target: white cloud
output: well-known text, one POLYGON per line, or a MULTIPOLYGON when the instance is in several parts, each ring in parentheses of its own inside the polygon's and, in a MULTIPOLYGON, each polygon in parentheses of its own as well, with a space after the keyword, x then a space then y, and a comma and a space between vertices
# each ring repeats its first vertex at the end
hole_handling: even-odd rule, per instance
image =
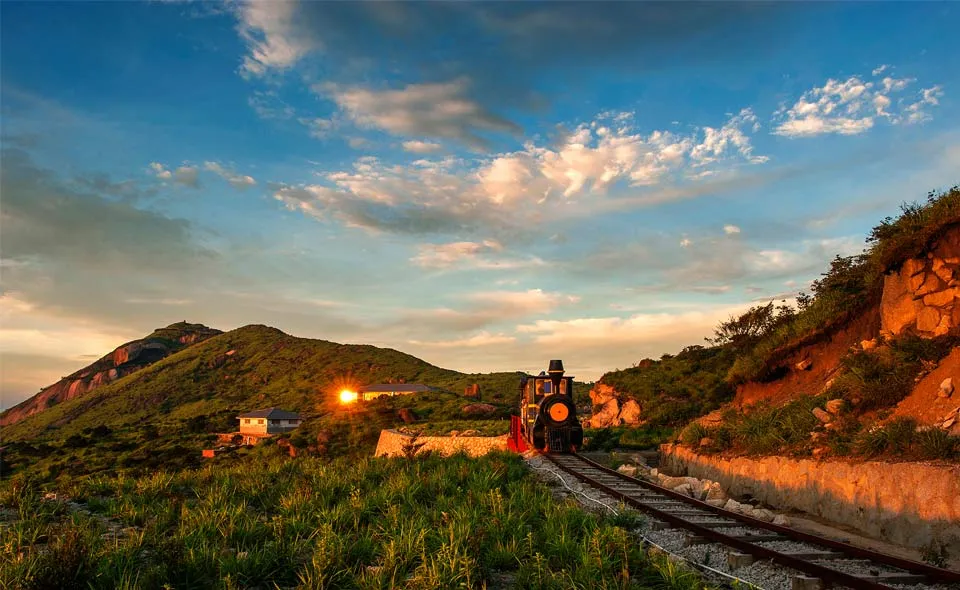
POLYGON ((297 121, 307 127, 311 137, 318 139, 324 139, 330 136, 332 132, 338 129, 340 125, 340 121, 336 119, 314 118, 307 118, 301 117, 297 121))
POLYGON ((232 187, 243 190, 256 184, 255 179, 251 176, 239 174, 223 168, 219 163, 207 161, 204 165, 205 169, 218 175, 229 183, 232 187))
POLYGON ((612 128, 594 121, 577 126, 559 146, 543 147, 530 142, 521 150, 468 161, 451 157, 417 160, 408 165, 385 165, 375 158, 363 157, 354 163, 353 170, 322 173, 320 184, 282 187, 273 195, 292 209, 299 209, 318 218, 337 218, 350 225, 371 229, 419 233, 470 226, 494 226, 505 231, 525 216, 560 216, 572 213, 562 207, 545 207, 544 203, 574 203, 585 198, 585 207, 597 208, 603 199, 624 204, 623 194, 608 195, 612 187, 631 191, 635 201, 644 195, 636 190, 641 187, 673 188, 686 181, 695 183, 707 173, 727 174, 744 164, 760 164, 766 159, 753 154, 747 132, 757 127, 755 118, 748 109, 730 117, 722 126, 681 134, 660 130, 645 134, 636 131, 627 123, 612 128))
POLYGON ((283 70, 290 68, 305 55, 318 47, 309 35, 298 32, 296 25, 296 14, 299 3, 294 0, 248 0, 237 7, 238 31, 248 47, 249 53, 243 60, 240 72, 247 76, 262 76, 272 69, 283 70))
POLYGON ((408 152, 422 154, 433 153, 439 151, 442 146, 438 143, 415 140, 405 141, 402 145, 404 150, 408 152))
POLYGON ((495 240, 485 240, 481 242, 475 242, 465 241, 442 244, 424 244, 419 247, 419 253, 409 260, 416 265, 424 268, 437 269, 443 269, 454 268, 458 270, 473 269, 497 269, 502 270, 545 265, 544 261, 536 257, 531 257, 523 259, 504 257, 500 255, 503 249, 502 245, 495 240))
POLYGON ((360 87, 350 87, 332 83, 316 84, 314 91, 333 100, 347 117, 360 126, 379 129, 398 136, 442 137, 457 140, 478 148, 484 147, 487 142, 477 132, 497 132, 518 133, 520 128, 508 120, 490 112, 477 102, 467 98, 466 92, 470 85, 468 78, 460 78, 446 83, 410 84, 401 89, 378 90, 360 87))
POLYGON ((889 65, 885 64, 879 66, 872 71, 872 75, 874 76, 878 76, 889 68, 889 65))
MULTIPOLYGON (((877 120, 885 120, 892 124, 911 124, 929 120, 930 116, 925 109, 938 104, 938 97, 942 95, 942 89, 938 86, 922 90, 919 99, 910 103, 899 97, 895 103, 891 95, 903 93, 915 80, 904 78, 898 79, 888 76, 872 81, 865 81, 856 75, 844 80, 829 79, 824 86, 814 88, 804 93, 792 107, 780 109, 775 115, 775 134, 793 138, 828 134, 853 135, 862 133, 874 127, 877 120)), ((879 77, 887 68, 883 66, 873 71, 873 77, 879 77)))
POLYGON ((680 241, 680 246, 684 248, 691 246, 692 242, 691 240, 685 237, 680 241))
POLYGON ((741 229, 735 225, 728 224, 723 227, 724 232, 728 235, 739 234, 741 233, 741 229))
POLYGON ((510 344, 516 341, 515 337, 506 335, 502 333, 495 334, 485 331, 481 331, 471 336, 466 338, 450 340, 439 340, 429 341, 413 340, 407 341, 411 344, 428 347, 443 348, 471 348, 497 345, 510 344))
POLYGON ((199 188, 199 171, 197 167, 193 166, 181 166, 172 171, 168 169, 163 165, 156 162, 149 164, 149 169, 154 173, 156 177, 162 180, 171 180, 176 183, 193 188, 199 188))
POLYGON ((526 291, 500 291, 480 292, 469 295, 467 299, 475 303, 479 308, 484 309, 498 310, 498 312, 518 316, 548 313, 561 306, 573 304, 579 302, 580 298, 576 296, 547 292, 540 289, 531 289, 526 291))

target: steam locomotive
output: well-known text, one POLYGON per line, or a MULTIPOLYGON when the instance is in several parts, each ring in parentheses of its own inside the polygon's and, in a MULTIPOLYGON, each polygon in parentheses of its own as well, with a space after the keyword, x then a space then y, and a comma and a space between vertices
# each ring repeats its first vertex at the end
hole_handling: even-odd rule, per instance
POLYGON ((521 374, 519 387, 520 399, 519 416, 513 416, 511 420, 511 434, 508 443, 511 449, 522 452, 530 448, 543 452, 576 452, 583 444, 583 430, 578 419, 573 396, 573 377, 564 375, 565 371, 561 360, 551 360, 548 371, 535 375, 521 374))

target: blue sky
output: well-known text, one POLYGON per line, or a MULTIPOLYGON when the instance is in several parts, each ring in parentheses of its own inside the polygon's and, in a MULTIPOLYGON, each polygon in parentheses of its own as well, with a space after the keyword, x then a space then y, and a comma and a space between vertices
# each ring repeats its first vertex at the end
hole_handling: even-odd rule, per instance
POLYGON ((587 378, 702 341, 719 321, 757 302, 792 297, 823 271, 832 256, 859 251, 870 228, 905 202, 958 182, 960 165, 960 49, 951 41, 959 9, 952 3, 308 3, 272 2, 2 2, 2 296, 0 300, 3 406, 10 405, 126 341, 183 318, 224 329, 262 322, 300 336, 394 347, 460 371, 535 370, 551 358, 563 358, 570 371, 587 378))

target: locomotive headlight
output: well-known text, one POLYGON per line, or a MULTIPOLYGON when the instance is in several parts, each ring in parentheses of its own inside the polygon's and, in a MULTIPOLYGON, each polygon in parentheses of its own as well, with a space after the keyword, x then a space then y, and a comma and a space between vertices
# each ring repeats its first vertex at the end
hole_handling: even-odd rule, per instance
POLYGON ((555 403, 548 410, 550 417, 555 423, 561 423, 567 420, 569 416, 569 410, 565 404, 561 403, 555 403))

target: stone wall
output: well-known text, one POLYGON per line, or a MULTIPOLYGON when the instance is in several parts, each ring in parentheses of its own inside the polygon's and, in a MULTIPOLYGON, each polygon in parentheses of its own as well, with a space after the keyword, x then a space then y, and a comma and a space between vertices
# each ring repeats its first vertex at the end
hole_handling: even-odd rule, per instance
MULTIPOLYGON (((417 439, 417 443, 425 443, 419 452, 428 451, 434 451, 446 456, 462 451, 471 456, 482 456, 492 451, 507 450, 507 435, 493 437, 462 437, 440 436, 422 436, 417 439)), ((382 430, 374 456, 403 456, 402 448, 404 444, 413 438, 414 436, 392 430, 382 430)))
POLYGON ((947 544, 950 555, 960 553, 960 466, 903 463, 823 461, 777 457, 750 458, 742 457, 729 459, 699 455, 689 449, 674 445, 662 445, 661 450, 661 470, 676 475, 685 475, 717 481, 732 496, 749 495, 773 507, 795 509, 855 528, 871 536, 918 549, 936 539, 947 544))
POLYGON ((909 332, 928 337, 944 335, 960 325, 960 306, 956 302, 960 294, 960 227, 954 226, 935 242, 924 257, 909 259, 897 270, 886 275, 881 304, 881 334, 889 337, 909 332))

